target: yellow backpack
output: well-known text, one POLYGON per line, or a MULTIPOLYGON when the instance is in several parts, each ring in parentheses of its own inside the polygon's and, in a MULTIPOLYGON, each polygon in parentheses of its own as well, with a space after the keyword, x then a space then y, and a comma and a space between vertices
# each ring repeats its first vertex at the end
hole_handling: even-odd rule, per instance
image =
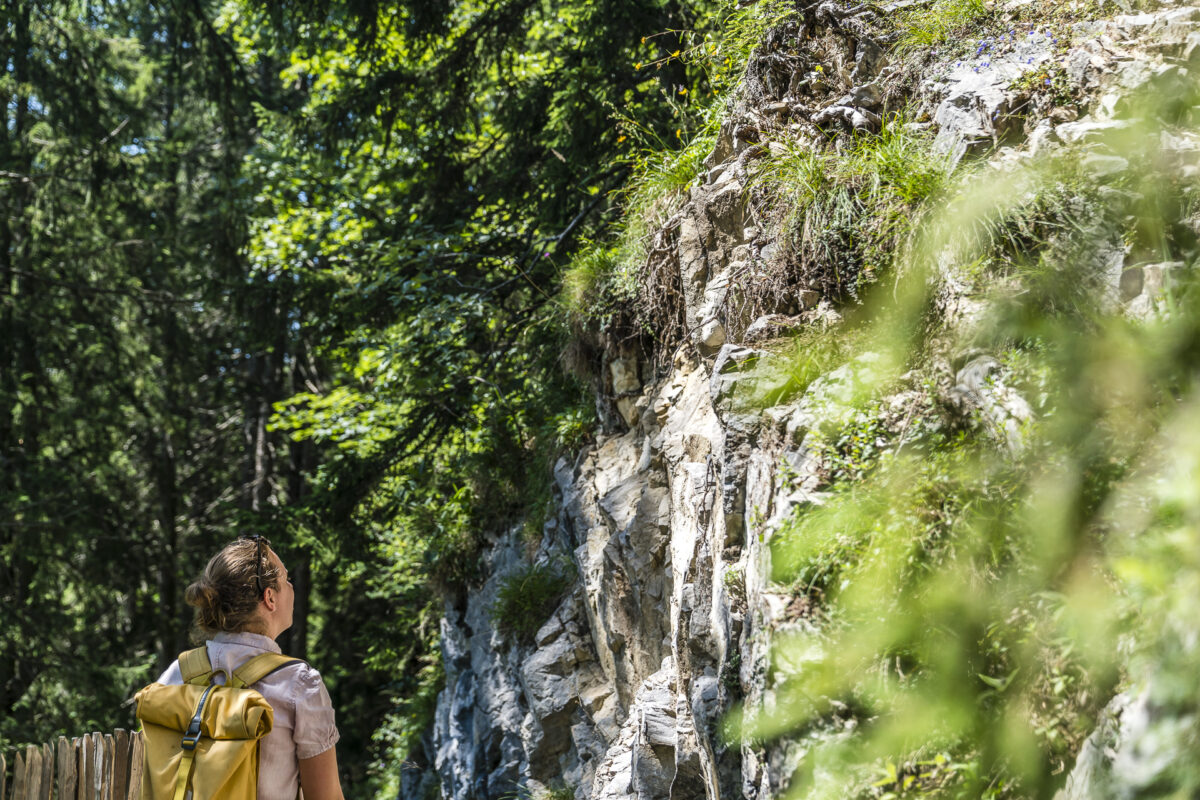
POLYGON ((248 687, 277 670, 300 661, 270 652, 254 657, 230 674, 225 684, 212 683, 216 674, 226 672, 212 669, 205 646, 182 653, 179 658, 184 685, 150 684, 136 694, 137 716, 142 722, 145 756, 141 800, 209 800, 256 800, 259 765, 258 742, 272 730, 273 710, 260 693, 248 687))

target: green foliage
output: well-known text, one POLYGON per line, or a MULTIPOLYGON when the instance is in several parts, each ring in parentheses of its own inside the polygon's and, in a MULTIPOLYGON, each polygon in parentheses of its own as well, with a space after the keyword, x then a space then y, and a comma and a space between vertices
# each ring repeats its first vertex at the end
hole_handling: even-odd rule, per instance
POLYGON ((699 79, 670 54, 682 44, 674 28, 690 25, 702 6, 673 0, 540 3, 506 0, 487 4, 298 4, 283 12, 263 4, 228 5, 219 21, 244 59, 279 64, 275 79, 294 92, 257 108, 260 137, 244 169, 262 180, 247 258, 263 273, 298 289, 295 320, 328 372, 324 380, 276 405, 275 429, 324 454, 301 509, 307 527, 322 531, 322 568, 338 566, 324 581, 320 651, 340 663, 327 674, 340 715, 357 721, 344 735, 350 781, 358 792, 392 792, 412 733, 428 721, 428 705, 403 698, 433 696, 437 676, 426 668, 433 636, 422 627, 447 598, 454 602, 477 575, 477 551, 482 534, 522 523, 530 536, 539 535, 552 498, 551 469, 558 455, 587 441, 595 419, 581 388, 559 362, 570 315, 606 317, 632 283, 599 240, 615 195, 629 169, 618 161, 626 149, 615 114, 634 119, 647 136, 665 138, 678 127, 673 99, 699 79), (377 686, 395 686, 391 709, 377 703, 377 686), (651 75, 634 66, 667 58, 651 75), (355 580, 368 581, 368 593, 354 591, 355 580))
POLYGON ((1032 70, 1010 84, 1012 90, 1019 93, 1030 94, 1036 93, 1047 102, 1055 106, 1070 107, 1079 101, 1078 90, 1072 86, 1065 68, 1060 62, 1054 61, 1041 68, 1032 70))
MULTIPOLYGON (((715 125, 707 122, 698 134, 681 147, 672 147, 630 119, 625 119, 623 127, 641 146, 628 159, 632 174, 617 195, 620 205, 620 222, 610 227, 611 246, 590 242, 575 255, 563 277, 561 298, 568 311, 585 326, 606 329, 619 320, 627 324, 633 308, 639 303, 654 237, 683 202, 688 190, 701 174, 703 162, 715 143, 715 125)), ((651 320, 642 318, 641 323, 651 329, 659 327, 651 320)), ((676 130, 676 137, 683 136, 681 128, 676 130)))
POLYGON ((556 414, 552 419, 554 430, 554 442, 557 449, 571 451, 578 450, 591 435, 595 422, 593 409, 575 407, 556 414))
POLYGON ((703 72, 671 57, 709 5, 672 0, 539 3, 507 0, 490 4, 362 3, 9 4, 0 33, 9 61, 0 161, 6 186, 0 230, 0 497, 8 522, 0 528, 0 747, 129 723, 125 699, 186 645, 182 589, 233 530, 269 533, 299 577, 296 631, 282 645, 322 667, 341 719, 343 781, 349 797, 395 792, 400 766, 426 722, 441 681, 436 648, 437 614, 477 573, 478 534, 546 513, 553 460, 590 437, 595 419, 581 387, 559 367, 565 329, 558 296, 564 264, 609 226, 605 216, 630 169, 617 116, 634 120, 647 141, 672 141, 703 72), (634 66, 665 59, 652 74, 634 66))
MULTIPOLYGON (((857 342, 861 354, 845 362, 859 377, 805 442, 828 468, 828 488, 819 503, 800 509, 771 543, 777 579, 810 600, 810 624, 781 643, 775 653, 776 711, 746 710, 744 734, 803 738, 808 749, 789 794, 794 797, 1052 797, 1115 690, 1148 691, 1163 706, 1162 732, 1200 707, 1190 675, 1195 654, 1185 630, 1194 618, 1196 569, 1188 553, 1197 535, 1195 460, 1193 354, 1200 345, 1200 297, 1191 270, 1174 267, 1148 319, 1127 316, 1109 299, 1100 266, 1116 246, 1132 270, 1157 261, 1192 265, 1200 254, 1188 225, 1194 186, 1163 168, 1160 123, 1150 121, 1124 130, 1107 144, 1131 163, 1120 177, 1091 176, 1071 149, 929 202, 889 284, 865 299, 857 342), (983 352, 1000 357, 988 390, 1020 387, 1037 416, 1010 429, 980 409, 964 416, 930 367, 932 354, 983 352), (941 282, 964 281, 988 311, 970 326, 950 328, 936 314, 941 282), (896 423, 895 400, 922 397, 948 406, 920 409, 914 424, 896 423)), ((1200 783, 1191 760, 1179 751, 1157 778, 1163 793, 1187 795, 1200 783)), ((1143 109, 1142 119, 1172 119, 1173 97, 1143 109)))
MULTIPOLYGON (((560 370, 565 308, 586 325, 609 326, 643 297, 654 236, 699 177, 732 90, 765 32, 798 22, 794 4, 767 0, 717 16, 711 3, 679 0, 380 4, 306 1, 290 4, 9 4, 0 33, 7 55, 0 208, 0 613, 0 748, 130 723, 122 702, 185 646, 181 588, 232 530, 268 532, 309 588, 289 650, 320 664, 338 706, 347 796, 396 796, 401 765, 417 751, 442 682, 436 621, 478 574, 479 534, 522 521, 536 533, 550 506, 553 460, 586 443, 597 423, 584 390, 560 370)), ((1107 145, 1135 155, 1132 174, 1099 187, 1070 157, 942 202, 947 170, 922 136, 896 118, 836 155, 791 142, 765 162, 757 186, 777 196, 794 279, 864 300, 862 318, 837 335, 799 340, 788 391, 804 391, 837 367, 859 375, 830 424, 810 434, 830 493, 790 522, 774 545, 781 578, 809 597, 820 633, 780 648, 785 715, 763 720, 755 735, 815 734, 797 792, 873 785, 876 794, 1047 795, 1115 684, 1113 629, 1132 633, 1130 674, 1158 673, 1152 701, 1180 718, 1200 708, 1194 685, 1195 644, 1185 634, 1198 597, 1194 426, 1195 288, 1184 275, 1156 302, 1169 313, 1143 324, 1097 313, 1089 264, 1097 228, 1119 231, 1128 264, 1195 259, 1190 178, 1161 171, 1144 129, 1107 145), (962 346, 999 352, 1008 385, 1020 388, 1041 414, 1014 454, 979 417, 956 428, 878 420, 886 394, 901 386, 930 399, 938 389, 905 375, 937 348, 931 263, 957 266, 991 308, 962 346), (853 718, 858 733, 830 743, 815 736, 853 718), (879 306, 865 290, 883 274, 898 276, 879 306)), ((567 585, 557 568, 534 566, 504 581, 497 622, 527 641, 567 585)), ((971 3, 940 2, 899 15, 909 41, 945 41, 986 12, 971 3)), ((1200 781, 1185 764, 1163 783, 1191 795, 1200 781)), ((1181 96, 1152 116, 1179 122, 1195 102, 1181 96)), ((639 333, 658 333, 645 309, 633 313, 639 333)), ((736 655, 721 680, 737 687, 736 655)))
POLYGON ((801 13, 795 4, 782 0, 760 0, 756 3, 726 7, 711 31, 707 31, 688 51, 686 57, 704 66, 712 86, 712 95, 724 103, 742 81, 748 64, 754 51, 761 46, 768 33, 800 18, 801 13))
POLYGON ((491 610, 491 617, 498 630, 511 634, 520 642, 527 644, 531 643, 534 635, 556 608, 571 580, 559 567, 549 564, 535 564, 520 569, 502 579, 495 603, 491 610))
MULTIPOLYGON (((379 666, 392 669, 403 678, 389 685, 390 710, 372 733, 372 743, 378 759, 369 766, 373 774, 380 776, 377 791, 380 795, 398 796, 400 791, 400 776, 393 767, 397 763, 408 763, 414 753, 419 752, 421 738, 428 733, 428 721, 434 716, 438 695, 445 684, 440 648, 440 640, 436 624, 427 625, 422 630, 425 637, 418 656, 416 647, 412 653, 421 661, 416 665, 411 665, 402 660, 390 660, 379 666)), ((436 613, 429 617, 436 622, 436 613)))
POLYGON ((727 568, 722 578, 722 583, 727 594, 732 598, 744 603, 746 599, 745 582, 745 578, 742 569, 727 568))
POLYGON ((622 222, 618 239, 622 260, 628 265, 640 266, 645 261, 650 245, 649 240, 678 208, 691 185, 700 176, 704 160, 712 150, 716 137, 715 119, 709 118, 697 134, 680 147, 665 144, 660 140, 650 140, 632 157, 632 174, 622 193, 622 222))

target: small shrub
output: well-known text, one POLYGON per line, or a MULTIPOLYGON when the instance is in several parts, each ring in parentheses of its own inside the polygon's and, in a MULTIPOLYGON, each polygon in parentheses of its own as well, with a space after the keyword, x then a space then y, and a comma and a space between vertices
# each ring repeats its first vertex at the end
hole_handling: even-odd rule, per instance
POLYGON ((521 643, 531 643, 534 635, 554 610, 569 586, 571 580, 553 565, 530 565, 504 578, 491 611, 491 617, 498 630, 513 636, 521 643))
POLYGON ((728 654, 727 658, 721 670, 721 680, 722 684, 729 693, 733 695, 740 695, 742 690, 740 678, 741 654, 739 650, 731 650, 728 654))
POLYGON ((531 789, 527 787, 518 787, 515 791, 501 796, 501 800, 574 800, 576 791, 562 783, 556 782, 550 786, 539 789, 531 789))
POLYGON ((554 426, 555 443, 558 449, 570 451, 578 449, 590 438, 595 422, 595 411, 591 408, 575 407, 554 415, 552 422, 554 426))
POLYGON ((729 597, 738 602, 745 603, 746 599, 746 586, 743 568, 737 568, 730 566, 724 573, 722 580, 724 586, 729 597))

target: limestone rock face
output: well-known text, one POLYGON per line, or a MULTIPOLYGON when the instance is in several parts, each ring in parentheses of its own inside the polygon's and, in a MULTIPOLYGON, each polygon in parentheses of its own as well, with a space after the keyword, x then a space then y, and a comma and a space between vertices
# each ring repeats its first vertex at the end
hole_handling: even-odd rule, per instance
POLYGON ((574 787, 578 798, 709 798, 741 796, 747 762, 756 775, 770 770, 763 754, 726 748, 717 732, 723 715, 744 696, 743 675, 762 670, 769 636, 759 630, 770 624, 771 604, 763 605, 761 585, 746 593, 751 581, 762 583, 770 564, 760 536, 745 540, 748 519, 761 511, 746 506, 747 490, 776 516, 799 498, 775 496, 773 466, 790 450, 793 461, 802 458, 783 433, 791 421, 789 413, 756 420, 747 409, 737 426, 723 425, 713 398, 756 395, 768 365, 721 374, 697 360, 682 360, 666 380, 647 390, 636 428, 600 439, 573 463, 561 460, 555 469, 561 512, 548 526, 534 559, 569 557, 576 570, 576 586, 549 615, 530 645, 518 645, 495 631, 489 616, 499 585, 527 559, 516 531, 498 540, 488 554, 488 581, 468 597, 465 610, 448 609, 442 626, 447 685, 439 701, 432 760, 444 797, 464 800, 511 795, 515 786, 574 787))
MULTIPOLYGON (((486 580, 445 613, 441 631, 446 680, 426 747, 427 770, 404 775, 400 797, 423 800, 436 782, 444 799, 492 800, 566 788, 579 800, 766 800, 783 792, 801 751, 791 746, 728 745, 719 733, 722 719, 737 703, 753 709, 771 706, 770 643, 778 631, 805 624, 803 609, 772 586, 769 541, 796 507, 820 503, 828 480, 824 456, 808 434, 837 415, 871 367, 871 355, 823 375, 798 379, 771 341, 796 331, 837 324, 841 318, 829 299, 808 288, 758 318, 742 319, 737 296, 779 246, 746 209, 747 160, 755 155, 764 125, 804 114, 869 132, 878 119, 888 71, 880 49, 863 38, 844 57, 841 71, 856 84, 811 106, 790 94, 785 79, 767 107, 725 123, 702 175, 675 218, 674 257, 689 337, 668 366, 652 376, 636 354, 620 353, 604 363, 606 384, 624 427, 601 433, 587 449, 555 465, 556 512, 535 547, 514 531, 496 538, 484 555, 486 580), (530 562, 567 564, 573 584, 529 643, 520 644, 496 630, 490 613, 504 580, 530 562)), ((955 156, 994 147, 990 169, 1073 143, 1090 149, 1084 168, 1117 177, 1126 167, 1107 145, 1136 123, 1137 107, 1125 98, 1149 88, 1176 92, 1194 64, 1200 67, 1200 14, 1189 8, 1120 17, 1090 26, 1080 45, 1061 51, 1052 39, 1022 30, 1003 41, 980 42, 979 53, 935 69, 916 97, 943 149, 955 156), (1037 119, 1018 118, 1039 101, 1013 88, 1030 70, 1060 66, 1073 88, 1095 99, 1088 113, 1045 107, 1037 119)), ((1153 780, 1154 715, 1136 700, 1122 699, 1090 741, 1062 797, 1130 797, 1139 781, 1153 780)), ((1009 448, 1021 448, 1022 425, 1033 412, 1025 398, 1004 383, 1004 368, 991 353, 971 352, 945 358, 943 405, 984 426, 1009 448)), ((1124 312, 1141 318, 1158 313, 1159 298, 1185 264, 1131 262, 1116 241, 1095 255, 1095 275, 1124 312)), ((982 313, 967 276, 947 273, 938 302, 946 323, 970 330, 982 313)), ((902 387, 879 407, 883 425, 906 425, 921 397, 916 387, 902 387)), ((1166 135, 1182 176, 1200 174, 1200 141, 1184 133, 1166 135)))

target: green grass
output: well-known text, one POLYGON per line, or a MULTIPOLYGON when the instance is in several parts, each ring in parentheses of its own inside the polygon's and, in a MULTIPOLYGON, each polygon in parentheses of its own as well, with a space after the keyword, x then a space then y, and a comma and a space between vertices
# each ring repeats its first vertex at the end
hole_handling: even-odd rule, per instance
POLYGON ((580 319, 606 324, 618 310, 621 305, 629 302, 636 293, 636 272, 629 260, 621 258, 620 249, 593 242, 586 242, 573 258, 568 268, 563 274, 560 301, 571 314, 580 319))
POLYGON ((795 4, 784 0, 761 0, 741 8, 731 6, 718 25, 719 33, 711 36, 694 49, 694 57, 705 60, 711 80, 717 94, 728 94, 741 82, 745 75, 746 68, 755 49, 761 45, 769 31, 799 17, 800 13, 795 4))
MULTIPOLYGON (((775 201, 775 224, 785 245, 783 256, 788 274, 784 281, 819 290, 824 296, 837 298, 852 297, 886 270, 903 248, 920 217, 918 211, 923 204, 938 196, 949 179, 949 162, 933 150, 931 137, 908 126, 903 115, 889 117, 877 135, 858 134, 845 152, 815 148, 804 140, 785 140, 774 144, 771 155, 759 165, 752 183, 775 201)), ((767 285, 769 291, 779 291, 779 286, 767 285)))
POLYGON ((630 157, 632 176, 618 196, 621 213, 620 222, 610 228, 611 238, 584 243, 563 272, 558 300, 570 317, 588 327, 606 329, 632 305, 644 276, 653 238, 685 200, 688 190, 701 175, 703 163, 715 144, 716 128, 708 126, 681 147, 667 147, 660 142, 640 148, 630 157))
POLYGON ((956 38, 965 31, 974 30, 991 13, 983 0, 937 0, 930 5, 902 12, 896 20, 901 36, 896 48, 902 52, 933 48, 956 38))

